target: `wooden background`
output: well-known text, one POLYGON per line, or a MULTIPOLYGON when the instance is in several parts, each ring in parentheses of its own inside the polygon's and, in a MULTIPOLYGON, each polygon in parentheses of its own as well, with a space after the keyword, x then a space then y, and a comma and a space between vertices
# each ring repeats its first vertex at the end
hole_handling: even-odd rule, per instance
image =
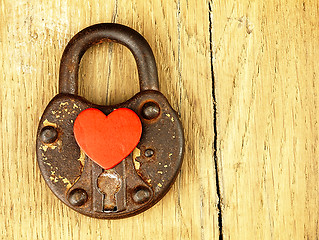
MULTIPOLYGON (((217 1, 176 0, 172 1, 126 1, 122 0, 104 1, 70 1, 0 0, 0 133, 1 137, 0 148, 0 236, 5 239, 318 239, 319 193, 318 138, 319 48, 319 6, 317 0, 217 1), (147 39, 153 50, 158 66, 161 90, 181 116, 184 127, 186 142, 184 163, 180 174, 171 191, 154 207, 140 215, 122 220, 97 220, 80 215, 63 205, 47 188, 40 174, 35 157, 35 136, 39 118, 50 99, 57 93, 59 62, 64 48, 73 35, 85 27, 99 22, 117 22, 134 28, 147 39)), ((97 104, 110 104, 122 102, 138 91, 138 79, 134 59, 127 49, 119 45, 106 43, 89 50, 84 56, 80 70, 80 94, 97 104)))

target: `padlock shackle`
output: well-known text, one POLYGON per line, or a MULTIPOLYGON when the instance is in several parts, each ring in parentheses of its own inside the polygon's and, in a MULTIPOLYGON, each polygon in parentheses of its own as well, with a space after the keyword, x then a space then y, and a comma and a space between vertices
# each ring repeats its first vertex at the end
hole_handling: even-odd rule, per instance
POLYGON ((107 41, 112 41, 126 46, 132 53, 136 61, 139 77, 140 89, 141 91, 148 90, 159 90, 157 67, 153 53, 148 43, 144 38, 144 37, 134 30, 123 25, 112 23, 104 23, 100 24, 96 24, 84 29, 78 33, 70 40, 63 53, 61 60, 59 80, 59 92, 62 93, 78 94, 78 72, 81 59, 87 49, 94 45, 107 41))

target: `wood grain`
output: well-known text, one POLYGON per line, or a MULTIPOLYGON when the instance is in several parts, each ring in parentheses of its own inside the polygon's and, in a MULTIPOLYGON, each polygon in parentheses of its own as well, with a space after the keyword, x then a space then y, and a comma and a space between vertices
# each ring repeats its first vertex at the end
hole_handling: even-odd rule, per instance
POLYGON ((318 99, 319 88, 318 84, 319 64, 317 58, 319 56, 318 1, 271 1, 214 1, 212 14, 213 18, 213 48, 217 109, 217 145, 222 203, 222 216, 223 238, 228 239, 318 239, 319 192, 318 183, 318 122, 319 118, 318 99))
MULTIPOLYGON (((2 239, 313 239, 319 238, 318 139, 318 81, 319 9, 318 2, 313 0, 257 1, 201 1, 189 0, 161 1, 125 1, 121 0, 107 1, 71 1, 0 0, 0 133, 1 137, 0 152, 0 190, 1 194, 0 211, 0 235, 2 239), (73 35, 85 27, 100 22, 117 22, 131 27, 143 34, 152 47, 158 66, 161 90, 181 117, 185 129, 186 147, 184 162, 181 172, 171 191, 154 207, 142 214, 131 218, 113 221, 92 219, 78 214, 65 206, 49 191, 40 174, 35 157, 35 137, 38 121, 46 105, 57 92, 59 63, 64 48, 73 35)), ((138 90, 138 78, 134 60, 128 49, 116 44, 106 43, 88 50, 80 65, 80 94, 95 103, 102 104, 120 103, 134 95, 138 90)))
MULTIPOLYGON (((1 133, 0 158, 0 190, 1 194, 0 213, 0 234, 3 239, 210 239, 219 237, 215 170, 213 158, 213 119, 211 69, 210 61, 209 14, 208 3, 182 0, 174 1, 125 1, 121 0, 107 1, 72 1, 0 0, 0 79, 2 87, 0 94, 1 133), (184 162, 181 173, 171 191, 156 206, 142 214, 128 219, 110 221, 93 219, 80 215, 63 205, 49 190, 42 179, 35 159, 35 137, 39 118, 50 99, 57 93, 59 62, 64 48, 73 35, 85 27, 100 22, 115 22, 124 24, 137 30, 149 41, 157 61, 160 80, 160 88, 180 115, 185 129, 186 147, 184 162)), ((80 93, 89 100, 99 104, 110 104, 122 102, 138 91, 138 79, 134 59, 126 48, 112 44, 104 44, 89 50, 84 56, 80 69, 80 93)))

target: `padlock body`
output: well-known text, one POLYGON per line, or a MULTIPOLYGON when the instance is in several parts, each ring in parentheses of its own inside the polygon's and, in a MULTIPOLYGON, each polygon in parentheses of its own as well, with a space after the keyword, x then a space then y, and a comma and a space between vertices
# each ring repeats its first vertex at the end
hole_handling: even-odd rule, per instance
POLYGON ((151 207, 165 195, 174 182, 181 167, 184 147, 184 140, 182 126, 177 114, 172 108, 165 97, 159 91, 149 90, 140 92, 124 103, 112 106, 103 106, 94 104, 79 96, 70 94, 59 94, 52 99, 45 110, 39 124, 37 136, 37 159, 42 174, 48 186, 59 199, 67 205, 80 213, 97 218, 121 218, 131 216, 141 212, 151 207), (142 127, 142 136, 137 146, 128 157, 112 169, 104 170, 85 155, 78 145, 74 137, 73 128, 74 121, 80 112, 89 108, 97 108, 106 115, 119 108, 128 108, 134 111, 141 119, 142 127), (143 109, 149 104, 156 104, 159 108, 159 113, 154 117, 150 113, 150 117, 146 116, 143 109))

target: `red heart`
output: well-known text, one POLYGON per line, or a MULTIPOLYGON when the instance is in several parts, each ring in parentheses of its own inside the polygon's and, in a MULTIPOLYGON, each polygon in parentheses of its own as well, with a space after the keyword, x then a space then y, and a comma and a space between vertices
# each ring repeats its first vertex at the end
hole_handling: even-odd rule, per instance
POLYGON ((88 157, 105 169, 110 169, 119 163, 130 154, 137 145, 141 137, 142 129, 141 121, 135 112, 126 108, 120 108, 114 111, 107 116, 99 110, 94 108, 89 108, 80 113, 75 120, 73 129, 75 138, 78 144, 88 157))

